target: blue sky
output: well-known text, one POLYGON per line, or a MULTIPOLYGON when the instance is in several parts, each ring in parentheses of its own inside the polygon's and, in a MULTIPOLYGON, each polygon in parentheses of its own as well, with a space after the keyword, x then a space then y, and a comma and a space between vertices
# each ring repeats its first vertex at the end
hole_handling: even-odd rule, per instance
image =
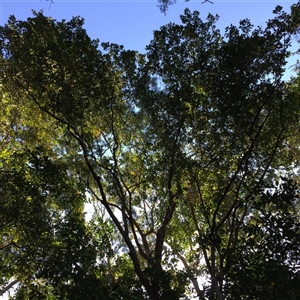
POLYGON ((215 0, 213 4, 207 3, 201 4, 202 0, 186 2, 180 0, 174 5, 170 7, 166 16, 159 11, 156 0, 142 1, 127 0, 87 1, 65 0, 54 0, 54 5, 44 0, 0 0, 0 21, 1 25, 6 23, 9 15, 13 14, 18 19, 24 20, 28 17, 32 16, 31 10, 43 10, 45 15, 47 15, 58 20, 65 19, 69 20, 73 16, 82 16, 85 20, 85 27, 89 35, 93 38, 98 38, 104 42, 112 42, 123 45, 127 49, 137 50, 143 52, 146 45, 150 42, 154 30, 169 22, 180 23, 179 17, 186 7, 192 10, 199 10, 201 18, 206 18, 208 13, 219 14, 220 18, 218 23, 220 30, 230 24, 238 24, 239 19, 248 18, 256 25, 262 25, 266 20, 272 16, 272 11, 277 4, 282 5, 288 11, 290 6, 297 1, 235 1, 215 0))

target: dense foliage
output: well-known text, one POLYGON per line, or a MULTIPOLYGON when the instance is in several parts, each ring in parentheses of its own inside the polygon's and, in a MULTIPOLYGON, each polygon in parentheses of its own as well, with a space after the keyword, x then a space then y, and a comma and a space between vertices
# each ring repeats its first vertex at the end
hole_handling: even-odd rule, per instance
POLYGON ((217 17, 209 15, 206 21, 200 20, 198 12, 185 11, 181 17, 182 25, 170 23, 156 31, 144 54, 126 50, 121 46, 90 39, 83 27, 83 20, 77 17, 69 21, 56 21, 37 12, 25 21, 18 21, 12 16, 0 30, 1 62, 1 110, 0 136, 1 266, 1 295, 16 287, 15 299, 220 299, 300 299, 300 243, 298 183, 299 153, 299 78, 297 74, 288 82, 283 80, 290 49, 299 28, 299 5, 293 5, 289 14, 276 7, 275 16, 262 27, 254 28, 249 20, 242 20, 239 25, 227 27, 223 36, 216 27, 217 17), (84 206, 93 205, 93 215, 90 220, 85 217, 84 206))

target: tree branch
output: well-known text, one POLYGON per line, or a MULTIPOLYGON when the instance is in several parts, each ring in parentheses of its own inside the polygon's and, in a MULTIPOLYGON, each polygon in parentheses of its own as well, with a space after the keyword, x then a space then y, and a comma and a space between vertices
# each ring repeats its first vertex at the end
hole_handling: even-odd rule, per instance
POLYGON ((2 296, 10 289, 16 284, 20 282, 20 280, 15 280, 13 281, 7 285, 4 289, 0 290, 0 296, 2 296))

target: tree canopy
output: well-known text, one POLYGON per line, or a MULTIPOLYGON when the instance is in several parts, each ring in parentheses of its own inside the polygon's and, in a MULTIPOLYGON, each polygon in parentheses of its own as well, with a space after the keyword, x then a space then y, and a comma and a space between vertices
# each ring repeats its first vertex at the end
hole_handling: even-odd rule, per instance
POLYGON ((15 299, 196 299, 298 299, 300 295, 300 243, 298 183, 299 155, 299 78, 297 65, 294 77, 287 81, 283 80, 292 44, 299 30, 299 4, 294 4, 288 14, 278 7, 274 10, 274 17, 256 29, 247 19, 226 28, 224 35, 217 29, 218 16, 209 15, 205 21, 199 17, 199 12, 186 9, 181 17, 181 24, 170 23, 156 30, 144 54, 127 50, 122 46, 90 39, 85 30, 83 19, 75 17, 69 21, 56 21, 37 12, 25 21, 18 21, 13 15, 0 30, 1 64, 1 110, 0 136, 1 266, 0 295, 16 287, 15 299), (88 203, 95 208, 91 220, 86 219, 84 208, 88 203))

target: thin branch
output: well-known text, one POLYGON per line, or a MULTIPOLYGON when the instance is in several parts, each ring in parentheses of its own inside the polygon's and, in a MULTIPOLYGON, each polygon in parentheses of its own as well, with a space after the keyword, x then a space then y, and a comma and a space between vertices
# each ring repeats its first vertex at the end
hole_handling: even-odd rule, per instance
POLYGON ((16 284, 20 282, 20 280, 15 280, 13 281, 6 286, 6 287, 1 290, 0 291, 0 296, 2 296, 10 289, 16 284))

